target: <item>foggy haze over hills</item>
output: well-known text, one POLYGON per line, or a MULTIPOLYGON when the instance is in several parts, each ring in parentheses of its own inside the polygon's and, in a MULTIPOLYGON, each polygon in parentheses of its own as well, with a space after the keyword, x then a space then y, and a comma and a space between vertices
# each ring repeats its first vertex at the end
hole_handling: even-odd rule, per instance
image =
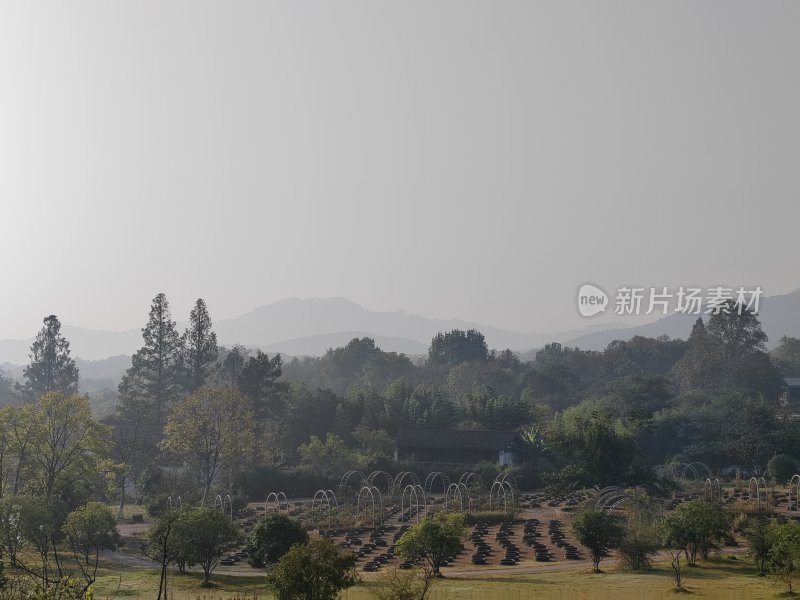
MULTIPOLYGON (((412 356, 426 354, 431 338, 438 333, 455 329, 478 329, 485 335, 489 347, 499 349, 509 348, 518 353, 526 353, 554 341, 591 350, 602 350, 614 339, 629 339, 634 336, 686 338, 697 316, 673 314, 649 323, 627 326, 623 318, 617 320, 617 327, 586 320, 584 330, 560 332, 522 333, 458 319, 432 319, 399 311, 389 312, 373 311, 344 298, 321 298, 309 299, 289 298, 284 300, 257 308, 233 319, 220 319, 213 324, 220 343, 227 346, 238 344, 288 356, 320 356, 329 348, 343 346, 354 337, 371 337, 382 350, 405 353, 412 356)), ((72 355, 87 361, 97 361, 120 355, 129 356, 141 346, 141 332, 137 329, 120 332, 85 329, 64 324, 62 331, 71 344, 72 355)), ((761 302, 760 317, 770 342, 773 347, 782 335, 800 336, 800 324, 794 316, 800 311, 800 289, 789 294, 764 298, 761 302)), ((32 338, 22 340, 0 339, 0 363, 23 364, 27 362, 31 340, 39 325, 32 323, 32 338)), ((119 363, 111 372, 120 371, 119 363)), ((178 326, 182 330, 185 324, 179 321, 178 326)))
MULTIPOLYGON (((610 289, 622 285, 760 285, 772 295, 796 289, 790 256, 798 215, 797 142, 800 138, 798 68, 797 3, 633 3, 614 11, 598 4, 514 2, 497 11, 493 3, 352 3, 346 11, 324 2, 312 10, 303 3, 159 3, 157 14, 143 3, 54 3, 46 13, 25 2, 2 6, 0 68, 4 76, 0 131, 0 195, 4 208, 0 255, 26 258, 4 262, 0 338, 27 339, 45 314, 56 313, 64 324, 102 330, 138 330, 154 291, 165 291, 179 321, 199 295, 206 299, 222 335, 228 318, 288 296, 353 298, 366 307, 495 326, 510 333, 576 331, 584 326, 572 305, 574 291, 588 279, 610 289)), ((234 339, 265 344, 326 333, 311 327, 245 339, 246 328, 230 323, 234 339)), ((423 341, 430 332, 407 319, 409 333, 387 324, 385 335, 423 341)), ((535 347, 537 336, 497 334, 498 345, 535 347)), ((134 347, 135 333, 109 341, 111 354, 134 347)), ((373 331, 366 315, 363 324, 336 323, 336 331, 373 331)))

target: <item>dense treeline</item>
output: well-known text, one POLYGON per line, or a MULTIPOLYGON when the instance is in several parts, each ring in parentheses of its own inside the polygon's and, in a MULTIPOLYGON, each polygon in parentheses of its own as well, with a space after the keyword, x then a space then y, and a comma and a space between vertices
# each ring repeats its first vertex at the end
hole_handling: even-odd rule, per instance
MULTIPOLYGON (((648 483, 652 466, 674 460, 700 460, 715 467, 761 473, 776 454, 796 459, 800 430, 783 398, 785 377, 800 374, 800 341, 785 337, 771 354, 766 351, 766 337, 756 316, 730 303, 719 313, 697 321, 688 340, 637 337, 612 343, 601 353, 552 343, 539 350, 532 361, 522 362, 511 350, 490 350, 478 330, 441 332, 433 339, 425 359, 380 350, 370 338, 357 338, 316 358, 283 358, 239 346, 219 347, 206 303, 200 298, 190 312, 188 329, 179 333, 164 293, 153 299, 141 344, 119 386, 119 403, 113 415, 96 424, 86 410, 86 399, 76 395, 79 373, 55 316, 49 316, 33 344, 22 383, 0 378, 0 392, 5 402, 14 401, 3 412, 6 450, 2 452, 2 490, 20 493, 20 473, 33 468, 34 456, 17 430, 36 419, 28 413, 56 400, 81 404, 74 413, 94 424, 108 444, 106 475, 115 482, 112 494, 96 486, 84 499, 115 496, 122 512, 129 489, 155 506, 177 492, 201 503, 218 491, 259 494, 278 485, 304 491, 335 480, 347 468, 389 468, 396 434, 403 428, 517 430, 525 442, 517 471, 526 484, 571 488, 595 485, 648 483)), ((32 494, 43 490, 40 476, 24 478, 32 494)))

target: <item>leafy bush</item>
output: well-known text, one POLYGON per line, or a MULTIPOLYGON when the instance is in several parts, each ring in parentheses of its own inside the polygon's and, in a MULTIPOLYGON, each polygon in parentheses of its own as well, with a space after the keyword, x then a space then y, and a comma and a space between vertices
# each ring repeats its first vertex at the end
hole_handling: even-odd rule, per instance
POLYGON ((793 475, 797 473, 798 467, 797 461, 793 458, 785 454, 776 454, 768 463, 768 471, 770 478, 779 484, 787 484, 793 475))

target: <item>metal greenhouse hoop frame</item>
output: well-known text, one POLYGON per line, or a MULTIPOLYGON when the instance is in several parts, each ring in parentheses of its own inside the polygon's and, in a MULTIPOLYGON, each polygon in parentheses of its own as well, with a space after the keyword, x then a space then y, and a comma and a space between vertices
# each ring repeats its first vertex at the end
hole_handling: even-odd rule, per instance
POLYGON ((445 511, 450 510, 450 500, 452 496, 454 504, 457 496, 458 500, 458 511, 462 513, 464 512, 464 503, 461 485, 457 483, 451 483, 448 487, 445 494, 445 511))
POLYGON ((800 511, 800 474, 796 474, 792 476, 789 485, 789 510, 800 511), (794 509, 792 502, 794 497, 794 509))
POLYGON ((357 500, 357 509, 358 513, 362 512, 361 504, 362 496, 365 500, 364 505, 365 510, 367 507, 366 500, 368 496, 371 502, 372 519, 374 528, 380 523, 382 523, 383 515, 383 499, 379 489, 373 486, 368 486, 364 485, 359 492, 357 500), (378 499, 378 503, 376 507, 376 494, 378 499))
POLYGON ((509 515, 508 504, 508 497, 511 496, 511 506, 513 511, 514 505, 514 493, 510 483, 506 482, 494 481, 489 493, 489 510, 491 511, 493 507, 493 501, 496 492, 497 496, 497 503, 499 508, 501 493, 503 498, 504 512, 509 515))
POLYGON ((280 512, 283 508, 288 514, 289 510, 287 496, 282 492, 272 492, 267 495, 265 503, 265 512, 275 511, 276 512, 280 512), (270 509, 270 503, 274 503, 274 505, 270 509))
POLYGON ((433 486, 436 480, 440 479, 442 483, 442 494, 445 495, 451 482, 445 473, 438 471, 428 473, 424 485, 424 489, 427 496, 432 496, 433 490, 433 486))
POLYGON ((404 515, 406 509, 405 502, 406 495, 408 495, 409 501, 409 511, 412 505, 411 502, 414 502, 416 522, 419 523, 420 519, 420 496, 422 499, 423 512, 427 510, 427 504, 425 494, 423 488, 418 484, 408 484, 403 490, 401 496, 401 515, 404 515))
POLYGON ((355 470, 349 470, 341 477, 338 489, 338 497, 343 498, 347 496, 348 489, 353 489, 354 496, 356 492, 355 489, 360 489, 364 484, 365 477, 362 472, 355 470), (351 487, 351 481, 353 477, 358 477, 357 482, 358 487, 351 487))
POLYGON ((402 471, 394 478, 393 485, 393 495, 396 496, 404 492, 404 491, 408 485, 420 485, 419 477, 414 472, 408 471, 402 471))
POLYGON ((630 497, 624 489, 618 486, 609 486, 599 491, 595 503, 595 510, 608 512, 616 508, 624 502, 630 499, 630 497))
POLYGON ((376 479, 381 478, 386 482, 386 489, 385 494, 387 497, 392 495, 394 483, 392 476, 388 472, 376 470, 371 472, 366 479, 364 485, 381 489, 375 484, 376 479))
POLYGON ((721 487, 720 480, 715 477, 713 481, 709 478, 707 478, 704 485, 704 497, 705 501, 710 503, 717 502, 721 502, 722 498, 721 493, 721 487))
POLYGON ((338 507, 337 501, 334 493, 330 490, 319 489, 315 494, 312 500, 312 515, 316 510, 327 509, 327 521, 330 525, 332 517, 332 509, 338 507))

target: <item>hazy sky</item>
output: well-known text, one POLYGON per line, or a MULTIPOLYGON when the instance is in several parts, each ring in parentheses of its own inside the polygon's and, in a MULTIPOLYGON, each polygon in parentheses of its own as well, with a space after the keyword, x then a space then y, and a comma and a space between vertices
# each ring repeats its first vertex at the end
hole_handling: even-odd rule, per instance
POLYGON ((586 280, 605 285, 760 284, 769 295, 799 288, 797 241, 800 217, 800 1, 535 2, 379 2, 32 2, 25 0, 0 6, 0 338, 31 336, 49 312, 74 325, 120 329, 142 326, 152 296, 165 290, 179 319, 184 319, 193 298, 206 297, 214 318, 229 317, 285 297, 345 296, 371 308, 468 319, 526 331, 548 331, 585 325, 573 306, 577 287, 586 280))

